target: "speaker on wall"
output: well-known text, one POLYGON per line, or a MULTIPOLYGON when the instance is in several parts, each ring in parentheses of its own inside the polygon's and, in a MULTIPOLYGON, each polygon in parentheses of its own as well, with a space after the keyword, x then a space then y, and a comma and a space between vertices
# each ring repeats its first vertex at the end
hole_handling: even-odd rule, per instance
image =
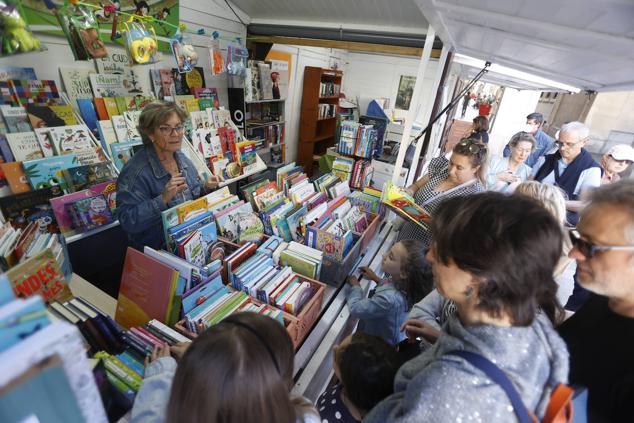
POLYGON ((228 88, 228 97, 229 109, 232 120, 236 126, 244 132, 245 126, 245 112, 244 93, 244 89, 240 88, 228 88))

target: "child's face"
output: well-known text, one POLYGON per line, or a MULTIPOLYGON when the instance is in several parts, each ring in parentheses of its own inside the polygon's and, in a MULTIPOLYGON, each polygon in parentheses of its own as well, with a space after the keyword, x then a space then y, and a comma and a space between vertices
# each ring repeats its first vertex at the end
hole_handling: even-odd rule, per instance
POLYGON ((406 260, 407 252, 405 248, 402 243, 398 242, 385 254, 384 254, 381 265, 381 268, 384 272, 389 274, 393 277, 400 278, 402 273, 402 266, 406 260))

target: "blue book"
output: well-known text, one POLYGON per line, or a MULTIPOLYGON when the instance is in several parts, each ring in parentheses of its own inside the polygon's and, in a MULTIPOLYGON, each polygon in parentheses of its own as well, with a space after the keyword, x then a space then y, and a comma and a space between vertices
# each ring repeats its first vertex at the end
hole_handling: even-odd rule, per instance
POLYGON ((37 80, 36 74, 34 68, 30 67, 1 66, 0 67, 0 81, 17 80, 37 80))
POLYGON ((2 306, 16 299, 16 298, 6 274, 2 274, 0 277, 0 306, 2 306))
POLYGON ((232 285, 235 289, 242 290, 242 281, 244 276, 249 272, 256 266, 263 262, 267 256, 258 254, 256 254, 240 265, 232 274, 230 278, 232 285))
POLYGON ((300 219, 307 214, 308 210, 306 205, 303 205, 300 209, 296 211, 287 217, 287 221, 288 227, 292 240, 299 242, 304 236, 301 231, 300 219))
POLYGON ((195 320, 196 317, 209 306, 216 302, 222 296, 231 292, 228 286, 224 286, 216 292, 209 296, 205 301, 198 305, 187 313, 186 312, 185 317, 189 320, 195 320))
POLYGON ((0 307, 0 352, 4 351, 40 330, 51 323, 46 311, 46 307, 41 296, 34 296, 26 299, 17 299, 0 307))
POLYGON ((245 286, 249 286, 250 282, 255 278, 264 274, 268 269, 268 268, 273 267, 273 263, 272 258, 265 255, 260 255, 262 259, 256 263, 254 263, 253 267, 247 270, 244 274, 240 275, 239 282, 240 280, 241 289, 244 289, 245 286))
POLYGON ((187 293, 187 296, 183 296, 182 301, 182 307, 184 315, 188 313, 224 287, 222 281, 222 277, 219 273, 215 278, 206 283, 200 285, 187 293))
POLYGON ((131 140, 133 141, 128 141, 110 144, 111 151, 111 155, 113 162, 119 171, 121 171, 124 165, 130 160, 134 153, 133 147, 137 146, 142 144, 141 140, 131 140))
POLYGON ((15 159, 9 145, 5 135, 0 133, 0 153, 4 159, 5 162, 11 162, 15 161, 15 159))
POLYGON ((284 240, 282 238, 272 235, 257 249, 257 253, 265 254, 271 257, 273 253, 284 240))
POLYGON ((92 99, 77 99, 78 108, 81 115, 86 125, 91 131, 95 136, 99 136, 100 132, 97 124, 98 118, 94 104, 92 99))
POLYGON ((127 352, 122 353, 115 356, 120 360, 128 367, 133 371, 138 374, 142 377, 144 376, 144 369, 145 371, 144 365, 127 352))
POLYGON ((33 160, 23 162, 25 174, 34 190, 50 187, 59 186, 61 177, 56 172, 74 167, 79 166, 79 162, 75 155, 71 154, 66 155, 56 156, 33 160))
POLYGON ((205 263, 209 263, 211 256, 211 250, 210 248, 213 243, 217 241, 217 226, 215 220, 202 226, 198 229, 201 234, 202 238, 203 247, 205 250, 205 263))

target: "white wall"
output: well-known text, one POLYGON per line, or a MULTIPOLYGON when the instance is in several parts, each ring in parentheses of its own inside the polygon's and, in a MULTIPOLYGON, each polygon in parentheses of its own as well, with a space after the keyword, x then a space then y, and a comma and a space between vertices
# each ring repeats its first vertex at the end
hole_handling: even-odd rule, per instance
MULTIPOLYGON (((94 61, 75 61, 71 50, 65 38, 35 33, 49 50, 42 52, 36 52, 7 57, 0 59, 0 66, 11 66, 34 67, 38 79, 51 79, 56 81, 58 88, 62 89, 58 67, 71 67, 95 69, 94 61)), ((219 31, 221 36, 246 38, 246 28, 227 7, 212 1, 180 0, 180 22, 185 24, 189 29, 196 30, 203 27, 208 35, 213 31, 219 31)), ((209 72, 204 72, 206 86, 218 88, 220 104, 227 107, 227 75, 212 76, 209 72)), ((210 60, 207 46, 209 35, 203 36, 191 34, 193 43, 199 56, 199 65, 207 71, 210 67, 210 60)), ((162 61, 152 65, 138 65, 134 67, 140 71, 147 69, 146 74, 151 67, 161 68, 170 68, 175 67, 175 61, 171 55, 164 54, 162 61)), ((123 48, 112 44, 105 44, 109 50, 123 51, 123 48)), ((245 23, 249 23, 249 18, 236 9, 245 23)), ((227 42, 221 39, 221 47, 226 50, 227 42)))
MULTIPOLYGON (((348 64, 345 79, 345 93, 347 97, 352 98, 359 97, 360 114, 365 114, 370 101, 376 98, 390 98, 390 108, 394 108, 398 88, 401 75, 416 76, 420 58, 391 55, 381 55, 352 52, 348 54, 348 64)), ((425 73, 420 113, 427 100, 433 104, 434 96, 431 92, 438 64, 438 59, 431 59, 425 73)), ((419 116, 416 121, 420 121, 419 116)))
POLYGON ((285 106, 286 135, 285 139, 286 155, 286 162, 295 161, 297 154, 297 150, 299 135, 304 68, 308 66, 327 68, 331 68, 336 62, 339 69, 344 72, 343 83, 344 88, 348 80, 346 64, 347 53, 342 50, 330 49, 315 47, 284 45, 275 44, 271 49, 292 54, 292 73, 289 77, 289 98, 286 99, 285 106))
POLYGON ((494 155, 501 155, 504 147, 513 135, 521 130, 524 126, 526 122, 526 116, 536 110, 537 105, 540 95, 540 91, 520 91, 510 88, 506 88, 500 104, 492 131, 490 135, 489 145, 490 153, 494 155))

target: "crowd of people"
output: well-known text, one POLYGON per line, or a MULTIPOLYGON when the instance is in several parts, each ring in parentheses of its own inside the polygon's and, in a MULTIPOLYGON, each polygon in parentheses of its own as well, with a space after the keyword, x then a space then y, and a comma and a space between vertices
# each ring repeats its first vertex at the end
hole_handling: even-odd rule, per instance
POLYGON ((579 121, 563 124, 555 141, 542 131, 543 117, 535 112, 527 117, 526 128, 511 138, 502 157, 490 158, 482 136, 460 140, 450 156, 432 159, 427 174, 407 189, 433 217, 424 227, 408 221, 401 226, 396 242, 383 257, 380 269, 360 268, 360 276, 377 284, 366 298, 357 277, 350 277, 345 288, 350 315, 360 320, 356 332, 342 341, 333 351, 335 380, 315 403, 291 394, 294 354, 290 338, 283 327, 265 316, 246 313, 234 315, 207 330, 190 344, 157 349, 148 360, 145 377, 132 412, 132 422, 218 421, 227 422, 513 422, 529 416, 540 421, 553 410, 556 394, 571 385, 577 394, 587 393, 587 410, 575 409, 579 415, 587 411, 589 422, 633 422, 630 401, 634 396, 634 291, 634 180, 619 180, 619 176, 634 160, 634 148, 622 144, 611 148, 598 164, 585 148, 590 130, 579 121), (584 290, 587 294, 571 307, 573 292, 584 290))

